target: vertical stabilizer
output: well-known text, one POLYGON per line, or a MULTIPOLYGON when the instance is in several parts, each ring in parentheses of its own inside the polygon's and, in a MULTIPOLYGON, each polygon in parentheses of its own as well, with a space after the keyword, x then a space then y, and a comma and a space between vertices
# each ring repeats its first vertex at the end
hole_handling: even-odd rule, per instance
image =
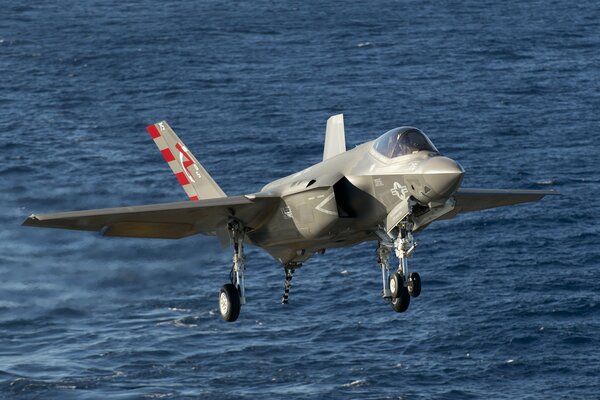
POLYGON ((213 198, 226 197, 226 195, 194 156, 165 121, 148 126, 147 130, 188 196, 192 200, 208 199, 213 198))
POLYGON ((344 124, 343 114, 339 114, 330 117, 327 121, 323 159, 325 160, 342 153, 346 151, 344 124))

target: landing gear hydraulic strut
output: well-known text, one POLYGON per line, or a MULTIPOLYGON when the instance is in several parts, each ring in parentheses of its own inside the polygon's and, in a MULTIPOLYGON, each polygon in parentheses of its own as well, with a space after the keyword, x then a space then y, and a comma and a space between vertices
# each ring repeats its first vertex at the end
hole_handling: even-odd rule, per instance
POLYGON ((233 221, 228 224, 229 235, 232 240, 234 249, 232 269, 231 268, 230 279, 231 283, 226 284, 220 289, 219 304, 220 313, 223 319, 229 322, 235 321, 239 316, 240 310, 242 305, 246 304, 244 271, 245 273, 245 260, 243 244, 245 233, 244 227, 238 221, 233 221))
POLYGON ((411 297, 419 297, 421 290, 421 283, 420 276, 417 272, 409 273, 408 268, 408 257, 410 257, 416 247, 412 233, 413 224, 407 221, 404 221, 399 224, 397 231, 397 235, 393 236, 378 234, 385 241, 380 239, 377 250, 377 257, 382 273, 383 297, 390 300, 392 308, 398 312, 403 312, 407 310, 409 306, 411 297), (399 264, 396 272, 390 274, 390 264, 389 259, 391 254, 392 248, 399 262, 399 264))
POLYGON ((387 299, 391 298, 391 293, 389 288, 389 284, 390 266, 389 259, 391 251, 389 246, 380 241, 377 248, 377 261, 380 266, 382 275, 382 286, 383 284, 382 297, 387 299))

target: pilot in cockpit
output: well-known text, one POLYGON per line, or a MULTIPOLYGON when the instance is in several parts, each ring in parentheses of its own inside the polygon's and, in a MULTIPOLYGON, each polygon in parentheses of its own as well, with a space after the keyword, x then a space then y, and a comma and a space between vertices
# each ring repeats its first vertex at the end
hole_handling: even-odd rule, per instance
POLYGON ((414 153, 420 151, 427 151, 437 153, 438 151, 425 135, 418 129, 410 127, 400 127, 389 131, 376 140, 374 145, 374 149, 385 157, 393 158, 414 153))

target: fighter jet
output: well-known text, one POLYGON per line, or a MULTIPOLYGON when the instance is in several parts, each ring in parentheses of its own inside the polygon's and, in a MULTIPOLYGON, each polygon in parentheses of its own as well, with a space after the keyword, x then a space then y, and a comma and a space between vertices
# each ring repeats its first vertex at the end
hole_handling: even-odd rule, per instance
POLYGON ((346 150, 343 113, 329 118, 326 127, 323 161, 294 174, 269 183, 258 192, 228 197, 165 121, 148 126, 147 130, 191 201, 126 207, 32 215, 22 223, 27 226, 95 231, 105 236, 176 239, 198 234, 215 235, 224 246, 232 245, 233 258, 228 282, 219 290, 218 305, 223 319, 230 322, 238 319, 242 305, 246 304, 244 244, 261 247, 284 268, 284 292, 281 303, 287 304, 293 273, 315 254, 323 254, 327 249, 352 246, 369 240, 377 244, 377 262, 381 270, 382 296, 396 312, 406 312, 412 299, 421 294, 421 278, 417 272, 410 272, 407 261, 417 246, 413 236, 435 221, 452 218, 462 213, 539 200, 557 192, 549 190, 461 189, 464 170, 457 162, 443 155, 420 129, 408 126, 393 128, 376 139, 346 150))

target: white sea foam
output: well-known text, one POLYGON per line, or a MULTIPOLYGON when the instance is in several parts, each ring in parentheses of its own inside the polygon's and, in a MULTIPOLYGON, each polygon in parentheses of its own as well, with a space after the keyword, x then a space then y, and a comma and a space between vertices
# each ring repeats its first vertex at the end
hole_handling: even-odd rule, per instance
POLYGON ((341 385, 343 386, 341 387, 358 387, 368 385, 368 381, 365 379, 358 379, 360 380, 355 380, 349 383, 341 385))

